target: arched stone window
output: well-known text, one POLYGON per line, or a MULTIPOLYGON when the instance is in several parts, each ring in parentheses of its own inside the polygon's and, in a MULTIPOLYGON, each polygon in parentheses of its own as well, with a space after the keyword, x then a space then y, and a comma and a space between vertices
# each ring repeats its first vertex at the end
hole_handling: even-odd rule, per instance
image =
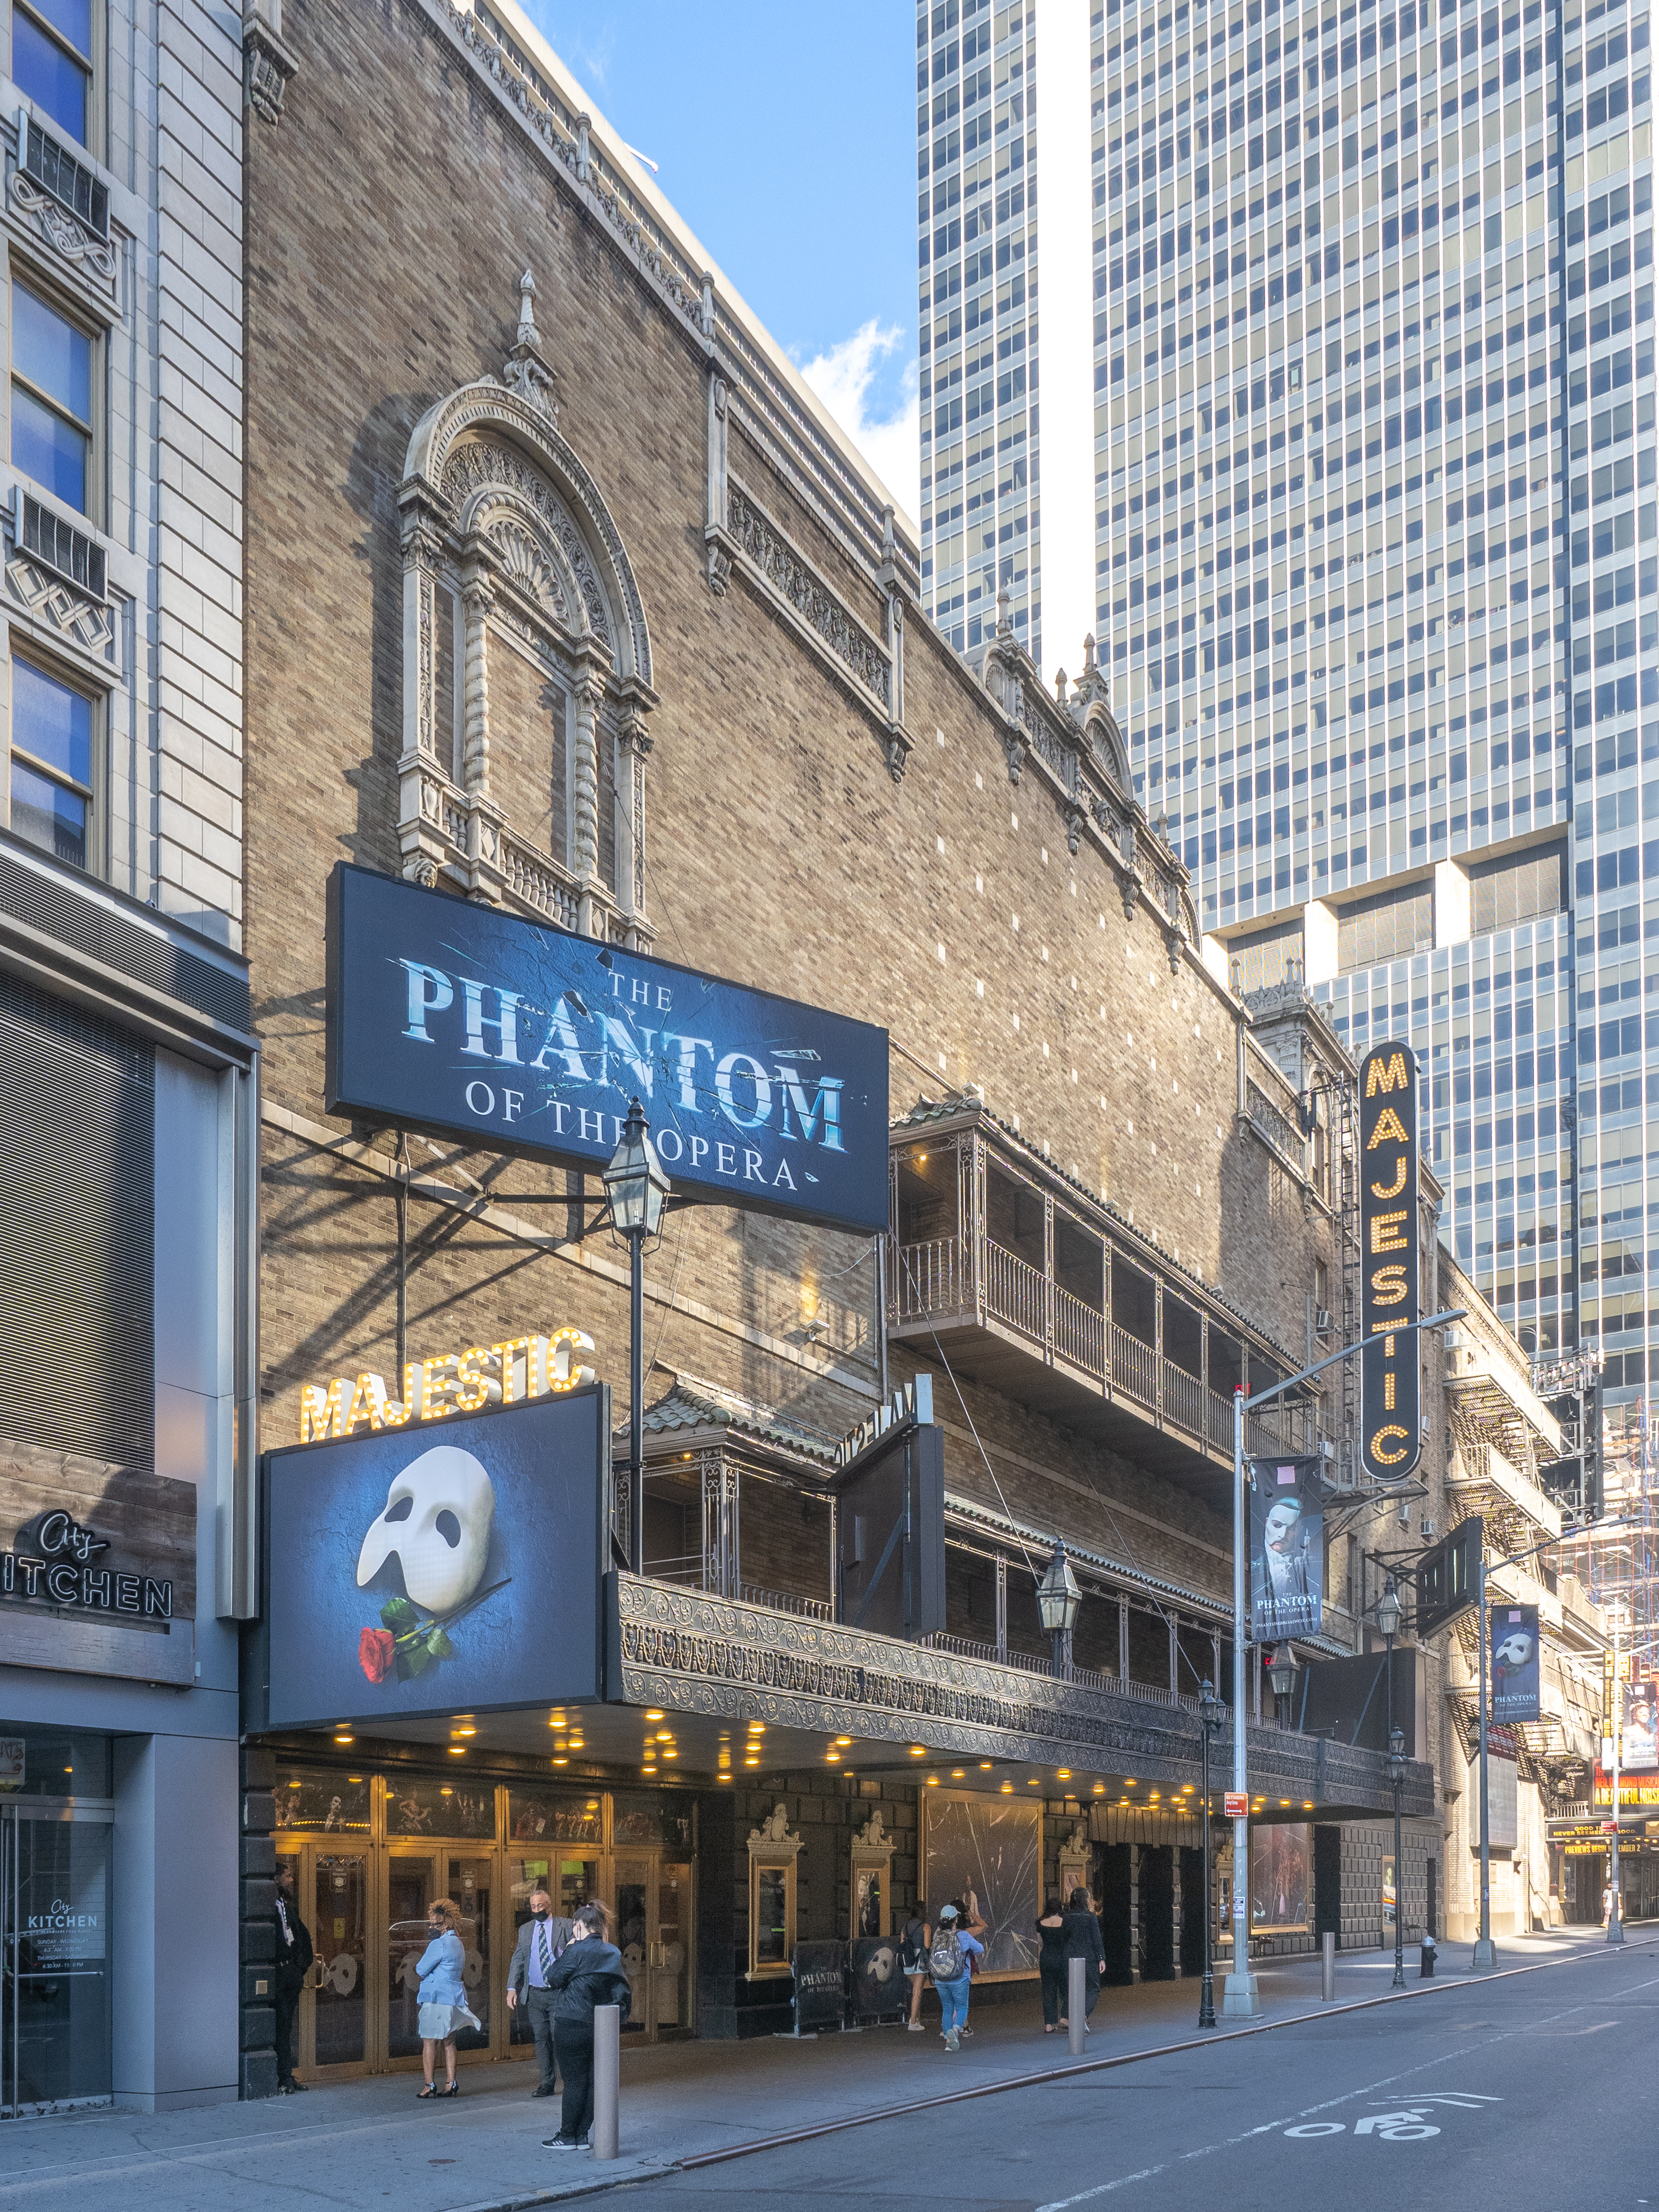
POLYGON ((440 400, 413 430, 398 496, 404 565, 404 742, 399 764, 399 842, 403 874, 431 885, 444 878, 478 899, 514 906, 584 933, 646 948, 653 934, 644 910, 644 761, 650 749, 651 651, 642 604, 623 542, 597 485, 557 428, 556 384, 533 319, 534 282, 525 274, 516 339, 500 378, 486 377, 440 400))

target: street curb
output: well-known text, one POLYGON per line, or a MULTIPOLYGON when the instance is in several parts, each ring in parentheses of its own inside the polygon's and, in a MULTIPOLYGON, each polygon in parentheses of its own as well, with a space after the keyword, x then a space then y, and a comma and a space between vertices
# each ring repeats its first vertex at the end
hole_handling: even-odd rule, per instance
MULTIPOLYGON (((678 2172, 688 2172, 925 2111, 1029 2087, 1269 2034, 1286 2027, 1328 2020, 1338 2015, 1455 1991, 1483 1988, 1494 1982, 1610 1955, 1604 1950, 1589 1949, 1451 1980, 1420 1983, 1416 1987, 1320 2007, 1316 2011, 1287 2015, 1283 2019, 988 2081, 825 2121, 805 2127, 674 2159, 618 2160, 618 2172, 573 2177, 572 2186, 535 2191, 453 2209, 453 2212, 532 2212, 532 2208, 678 2172)), ((1659 1942, 1628 1943, 1620 1956, 1659 1948, 1659 1942)))

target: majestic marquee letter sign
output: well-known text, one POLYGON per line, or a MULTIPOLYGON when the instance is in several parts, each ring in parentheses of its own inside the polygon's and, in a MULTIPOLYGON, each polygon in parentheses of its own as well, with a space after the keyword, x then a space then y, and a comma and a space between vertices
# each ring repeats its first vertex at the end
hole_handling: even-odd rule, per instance
POLYGON ((1400 1327, 1419 1320, 1418 1074, 1415 1055, 1404 1044, 1389 1042, 1370 1051, 1359 1070, 1359 1221, 1362 1250, 1361 1464, 1371 1480, 1398 1481, 1410 1475, 1420 1455, 1419 1356, 1416 1330, 1400 1327))
POLYGON ((328 911, 327 1110, 599 1171, 615 1152, 631 1097, 641 1097, 659 1155, 678 1192, 697 1200, 765 1210, 851 1231, 884 1231, 888 1221, 888 1036, 884 1029, 342 863, 331 878, 328 911))

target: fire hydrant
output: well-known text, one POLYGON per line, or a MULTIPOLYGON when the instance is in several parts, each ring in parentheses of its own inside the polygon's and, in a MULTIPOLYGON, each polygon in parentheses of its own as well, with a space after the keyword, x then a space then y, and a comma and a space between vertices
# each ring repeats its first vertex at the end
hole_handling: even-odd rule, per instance
POLYGON ((1419 1978, 1434 1978, 1437 1951, 1436 1940, 1431 1934, 1426 1934, 1422 1940, 1419 1978))

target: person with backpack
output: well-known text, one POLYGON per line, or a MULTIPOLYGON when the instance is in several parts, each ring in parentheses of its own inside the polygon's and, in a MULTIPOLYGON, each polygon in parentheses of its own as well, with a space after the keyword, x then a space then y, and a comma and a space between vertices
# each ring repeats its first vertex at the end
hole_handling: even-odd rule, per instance
POLYGON ((563 2083, 560 2130, 555 2136, 543 2140, 543 2148, 580 2148, 590 2135, 593 2117, 594 2011, 599 2004, 617 2004, 625 2026, 631 2009, 631 1989, 619 1950, 607 1940, 611 1916, 606 1905, 592 1900, 580 1908, 572 1921, 573 1940, 553 1965, 546 1985, 555 1993, 554 2037, 558 2070, 563 2083))
POLYGON ((901 1966, 910 1985, 909 2014, 906 2027, 909 2032, 922 2032, 920 2007, 927 1971, 927 1954, 931 1942, 931 1931, 924 1916, 922 1907, 919 1902, 904 1926, 901 1941, 901 1966))
POLYGON ((968 2012, 973 1957, 984 1958, 984 1948, 978 1939, 961 1927, 958 1908, 953 1904, 942 1907, 928 1954, 928 1970, 939 1993, 942 2008, 944 2044, 948 2051, 957 2052, 968 2012))

